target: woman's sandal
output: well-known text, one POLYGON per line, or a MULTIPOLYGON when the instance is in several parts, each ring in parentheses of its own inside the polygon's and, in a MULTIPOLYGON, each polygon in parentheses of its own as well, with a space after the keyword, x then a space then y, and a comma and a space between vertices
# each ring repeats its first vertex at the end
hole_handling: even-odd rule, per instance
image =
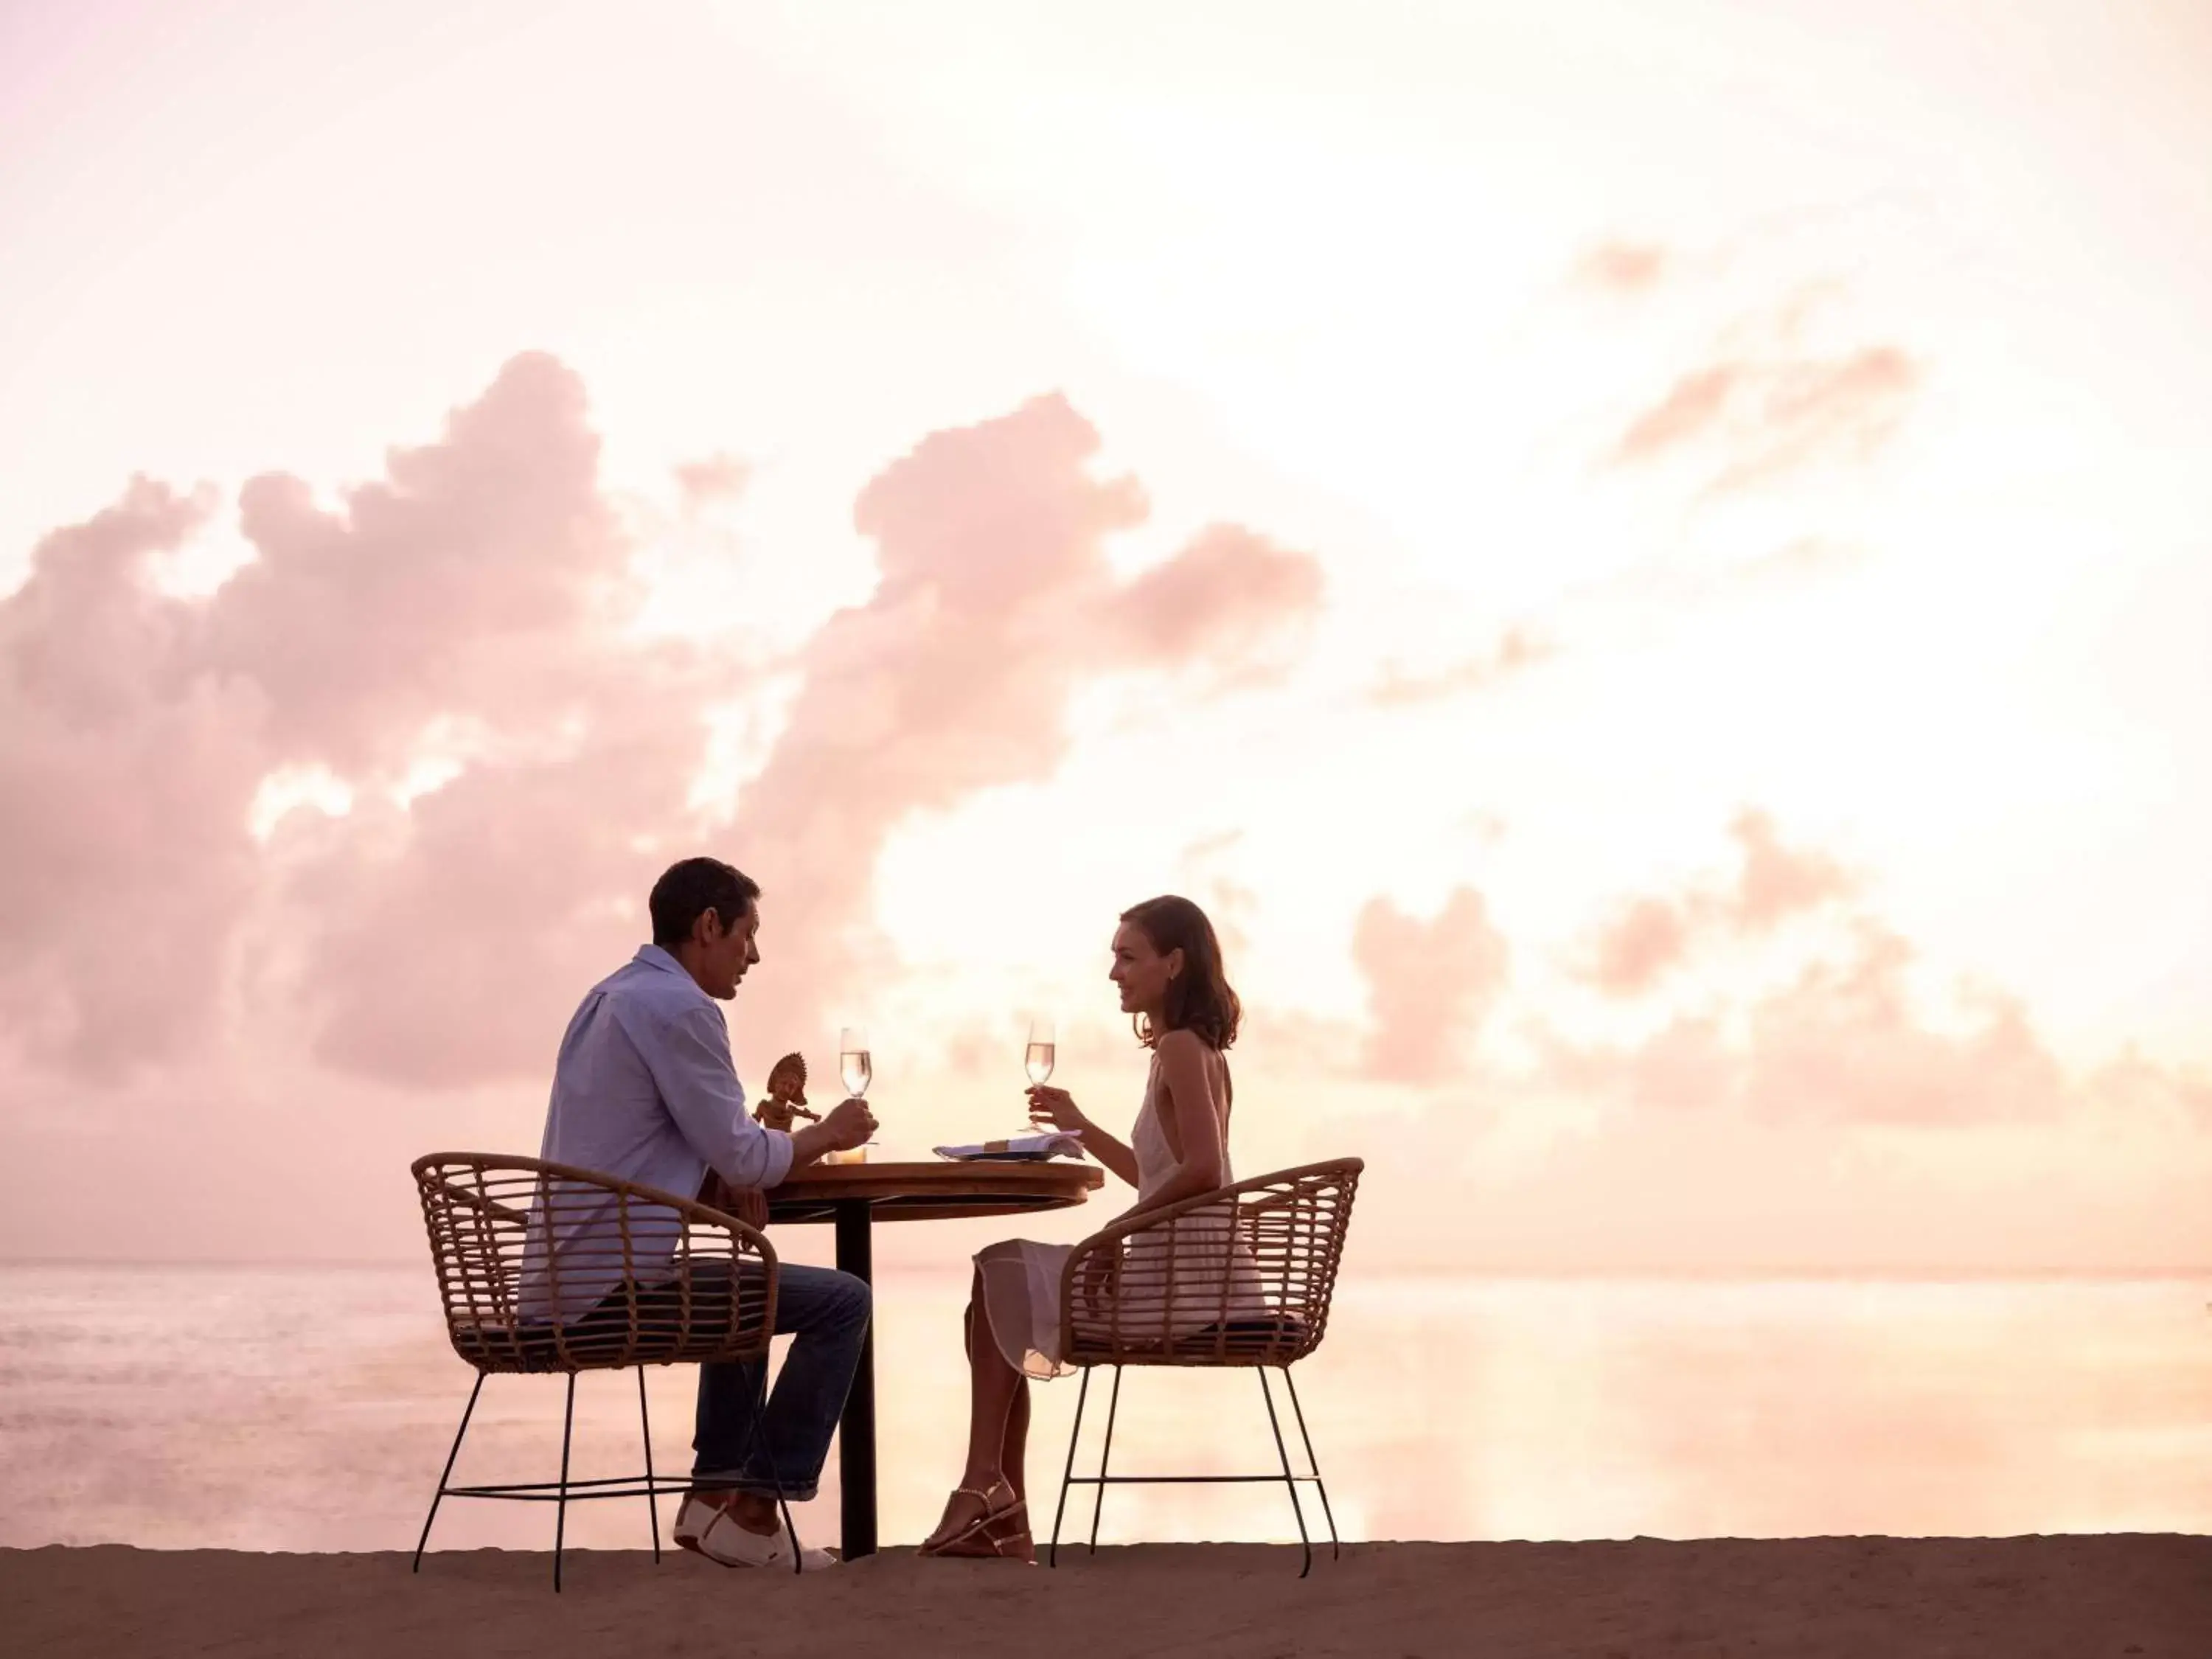
POLYGON ((1033 1559, 1033 1543, 1029 1543, 1025 1499, 1018 1498, 995 1510, 990 1507, 990 1492, 1012 1490, 1002 1479, 983 1491, 968 1487, 955 1488, 955 1496, 974 1496, 984 1508, 983 1513, 959 1531, 936 1544, 923 1543, 917 1553, 925 1557, 989 1558, 1007 1556, 1010 1553, 1004 1546, 1019 1540, 1024 1547, 1013 1553, 1016 1559, 1033 1559), (1020 1522, 1019 1534, 1000 1536, 1009 1521, 1020 1522))
MULTIPOLYGON (((1036 1563, 1034 1541, 1024 1514, 1012 1527, 1000 1531, 995 1525, 989 1535, 994 1547, 993 1553, 1000 1558, 1018 1559, 1030 1565, 1036 1563)), ((1014 1518, 1018 1511, 1025 1511, 1025 1503, 1003 1513, 999 1519, 1002 1522, 1014 1518)))

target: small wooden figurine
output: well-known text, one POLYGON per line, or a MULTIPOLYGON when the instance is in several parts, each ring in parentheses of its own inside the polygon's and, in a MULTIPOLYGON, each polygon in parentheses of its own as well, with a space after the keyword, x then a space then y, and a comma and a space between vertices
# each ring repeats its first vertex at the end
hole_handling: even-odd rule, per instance
POLYGON ((798 1117, 820 1122, 819 1115, 806 1109, 805 1089, 806 1069, 803 1055, 794 1051, 781 1057, 772 1068, 768 1078, 766 1097, 760 1102, 753 1115, 757 1122, 768 1128, 789 1132, 798 1117))

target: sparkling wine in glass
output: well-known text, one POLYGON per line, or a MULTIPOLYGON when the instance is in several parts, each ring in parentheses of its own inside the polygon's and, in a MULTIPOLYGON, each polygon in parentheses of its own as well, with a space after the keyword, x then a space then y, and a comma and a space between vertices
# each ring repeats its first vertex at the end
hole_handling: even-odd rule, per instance
POLYGON ((841 1029, 840 1055, 842 1081, 848 1096, 864 1097, 873 1077, 867 1036, 864 1027, 849 1026, 841 1029))
MULTIPOLYGON (((839 1048, 841 1079, 848 1097, 864 1097, 872 1079, 872 1059, 866 1031, 862 1026, 841 1027, 839 1048)), ((873 1135, 861 1146, 842 1155, 845 1161, 865 1162, 867 1148, 878 1144, 873 1135)))
MULTIPOLYGON (((1036 1018, 1030 1023, 1024 1054, 1025 1072, 1032 1085, 1042 1085, 1048 1080, 1054 1070, 1056 1049, 1055 1024, 1050 1019, 1036 1018)), ((1034 1133, 1050 1127, 1038 1120, 1033 1107, 1028 1133, 1034 1133)))
POLYGON ((1041 1085, 1048 1082, 1054 1071, 1056 1045, 1054 1023, 1048 1019, 1036 1019, 1030 1022, 1025 1051, 1025 1070, 1031 1083, 1041 1085))

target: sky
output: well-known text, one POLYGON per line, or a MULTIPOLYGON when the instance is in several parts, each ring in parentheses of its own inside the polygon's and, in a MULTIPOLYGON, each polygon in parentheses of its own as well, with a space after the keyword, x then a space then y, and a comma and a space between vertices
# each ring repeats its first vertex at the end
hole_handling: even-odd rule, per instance
MULTIPOLYGON (((1059 1020, 1061 1082, 1097 1117, 1134 1115, 1144 1069, 1103 977, 1119 910, 1170 890, 1210 909, 1247 1007, 1232 1154, 1244 1173, 1351 1152, 1368 1160, 1352 1250, 1375 1266, 1448 1271, 2133 1271, 2212 1261, 2212 417, 2211 16, 2179 4, 1012 5, 137 4, 0 5, 0 1151, 14 1178, 0 1241, 8 1259, 400 1260, 422 1249, 405 1164, 438 1147, 536 1151, 553 1052, 575 1000, 645 939, 644 892, 673 858, 710 850, 763 883, 763 960, 729 1011, 741 1074, 868 1024, 887 1154, 1014 1128, 1026 1021, 1059 1020)), ((974 1228, 898 1229, 894 1260, 957 1260, 974 1228)))

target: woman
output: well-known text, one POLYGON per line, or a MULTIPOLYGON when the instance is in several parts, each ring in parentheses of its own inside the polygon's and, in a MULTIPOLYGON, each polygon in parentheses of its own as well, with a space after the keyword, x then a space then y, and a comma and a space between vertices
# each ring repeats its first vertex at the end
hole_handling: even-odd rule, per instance
MULTIPOLYGON (((1087 1119, 1066 1091, 1038 1085, 1029 1091, 1032 1120, 1080 1136, 1088 1152, 1139 1192, 1134 1207, 1106 1225, 1128 1222, 1233 1182, 1225 1146, 1231 1091, 1224 1052, 1234 1042, 1242 1009, 1224 975, 1218 939, 1205 914, 1188 899, 1167 895, 1124 911, 1113 940, 1110 977, 1152 1061, 1143 1100, 1126 1145, 1087 1119)), ((1072 1247, 1014 1239, 979 1252, 965 1324, 972 1409, 965 1470, 922 1554, 1035 1558, 1025 1506, 1024 1453, 1030 1416, 1028 1378, 1050 1378, 1066 1370, 1060 1284, 1072 1247)), ((1232 1243, 1227 1218, 1211 1214, 1179 1218, 1173 1228, 1129 1238, 1110 1282, 1094 1281, 1079 1290, 1076 1319, 1086 1329, 1111 1330, 1123 1340, 1165 1340, 1204 1328, 1211 1320, 1267 1312, 1250 1257, 1232 1243), (1168 1304, 1164 1265, 1171 1249, 1176 1263, 1174 1305, 1168 1304)))

